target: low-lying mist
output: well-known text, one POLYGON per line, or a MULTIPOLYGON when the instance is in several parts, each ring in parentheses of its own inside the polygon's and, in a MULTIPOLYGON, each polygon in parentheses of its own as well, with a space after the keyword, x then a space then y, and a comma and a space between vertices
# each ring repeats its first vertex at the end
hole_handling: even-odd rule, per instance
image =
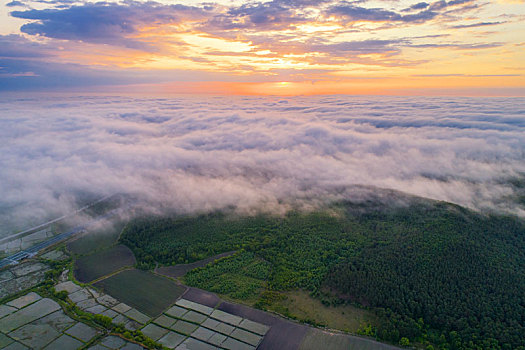
POLYGON ((358 200, 366 196, 365 188, 386 188, 428 198, 447 201, 481 211, 493 210, 524 216, 523 200, 525 165, 525 99, 482 98, 352 97, 337 96, 284 98, 258 97, 176 97, 163 99, 124 97, 63 96, 24 98, 5 96, 0 99, 0 217, 2 236, 76 209, 83 200, 78 194, 90 199, 114 193, 128 193, 148 201, 151 212, 167 209, 183 213, 199 212, 229 207, 248 212, 259 210, 282 212, 291 205, 312 206, 324 201, 343 199, 358 200))

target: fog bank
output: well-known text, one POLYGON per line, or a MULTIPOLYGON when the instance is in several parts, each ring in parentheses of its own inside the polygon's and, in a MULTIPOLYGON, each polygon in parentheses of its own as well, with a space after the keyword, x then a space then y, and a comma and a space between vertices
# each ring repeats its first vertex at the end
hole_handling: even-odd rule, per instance
POLYGON ((162 207, 188 213, 232 206, 244 211, 265 210, 283 211, 290 203, 308 203, 316 200, 362 197, 362 192, 351 190, 356 185, 392 189, 419 196, 448 201, 482 211, 495 210, 525 216, 524 208, 515 200, 525 172, 525 99, 508 99, 395 97, 355 97, 337 96, 280 98, 262 97, 178 97, 163 99, 124 97, 76 97, 66 96, 21 98, 0 96, 0 220, 3 224, 1 235, 26 228, 44 218, 70 211, 76 205, 78 192, 101 196, 113 193, 130 193, 148 199, 152 210, 162 207))

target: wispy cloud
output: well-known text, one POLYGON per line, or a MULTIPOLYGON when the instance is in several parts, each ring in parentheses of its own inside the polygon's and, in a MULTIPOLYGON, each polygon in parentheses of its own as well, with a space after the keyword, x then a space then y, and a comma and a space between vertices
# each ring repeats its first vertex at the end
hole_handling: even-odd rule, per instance
POLYGON ((452 74, 421 74, 415 75, 413 76, 428 77, 512 77, 523 76, 520 74, 493 74, 473 75, 462 74, 454 73, 456 74, 450 73, 452 74))
POLYGON ((181 5, 162 5, 151 2, 145 3, 133 2, 125 5, 102 3, 87 3, 80 6, 77 5, 61 9, 53 9, 17 11, 10 12, 12 16, 23 19, 36 20, 36 22, 26 24, 21 27, 21 31, 27 34, 44 36, 51 38, 108 44, 146 50, 150 50, 157 47, 144 41, 133 38, 142 28, 153 24, 158 27, 165 25, 174 25, 184 20, 189 20, 203 17, 206 11, 200 8, 181 5))
POLYGON ((15 0, 14 0, 10 2, 5 5, 5 6, 10 7, 22 7, 26 6, 23 2, 15 0))
POLYGON ((354 5, 348 2, 347 4, 337 5, 329 9, 328 14, 339 16, 345 21, 357 22, 360 21, 383 22, 423 22, 434 18, 439 14, 431 10, 426 10, 413 14, 403 15, 396 12, 379 8, 367 8, 354 5))
POLYGON ((505 22, 476 22, 478 23, 465 24, 452 26, 450 27, 456 29, 471 28, 480 27, 497 25, 507 23, 505 22))

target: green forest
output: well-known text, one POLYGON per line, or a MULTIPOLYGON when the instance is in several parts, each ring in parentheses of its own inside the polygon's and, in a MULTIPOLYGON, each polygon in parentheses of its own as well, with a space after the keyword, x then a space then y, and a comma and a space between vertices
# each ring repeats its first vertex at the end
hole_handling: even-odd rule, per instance
POLYGON ((157 262, 166 265, 192 262, 223 252, 235 250, 239 253, 190 272, 185 276, 185 283, 240 299, 258 299, 255 305, 262 308, 269 303, 273 292, 301 289, 310 291, 311 295, 330 305, 355 304, 374 310, 381 322, 367 329, 366 333, 381 340, 397 343, 419 343, 430 349, 524 349, 525 339, 525 223, 519 219, 508 216, 478 214, 452 204, 419 200, 410 205, 398 207, 344 203, 338 203, 322 210, 307 213, 292 211, 281 217, 267 215, 241 216, 217 212, 193 217, 145 217, 135 219, 126 226, 120 240, 135 252, 138 266, 144 269, 153 268, 157 262))

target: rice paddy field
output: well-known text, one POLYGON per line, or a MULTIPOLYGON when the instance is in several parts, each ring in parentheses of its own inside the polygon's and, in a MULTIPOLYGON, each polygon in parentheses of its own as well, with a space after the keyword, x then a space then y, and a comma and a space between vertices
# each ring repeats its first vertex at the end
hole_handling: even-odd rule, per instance
POLYGON ((258 322, 216 309, 185 299, 180 299, 162 315, 154 320, 143 328, 142 332, 153 339, 170 348, 177 346, 177 349, 214 349, 218 347, 224 349, 255 350, 261 342, 270 328, 269 326, 258 322))
POLYGON ((125 267, 132 266, 134 265, 136 261, 133 254, 130 249, 122 245, 118 245, 111 248, 85 256, 79 257, 76 261, 74 270, 75 278, 79 281, 85 283, 91 282, 125 267))
POLYGON ((27 294, 0 306, 0 349, 75 349, 84 348, 94 337, 98 336, 99 331, 83 323, 76 321, 65 314, 58 303, 48 298, 43 298, 36 293, 32 292, 27 294))
POLYGON ((121 301, 152 317, 161 314, 165 309, 176 301, 184 292, 186 288, 167 278, 142 270, 133 269, 131 270, 126 270, 102 280, 94 284, 98 288, 102 289, 104 292, 121 301))

